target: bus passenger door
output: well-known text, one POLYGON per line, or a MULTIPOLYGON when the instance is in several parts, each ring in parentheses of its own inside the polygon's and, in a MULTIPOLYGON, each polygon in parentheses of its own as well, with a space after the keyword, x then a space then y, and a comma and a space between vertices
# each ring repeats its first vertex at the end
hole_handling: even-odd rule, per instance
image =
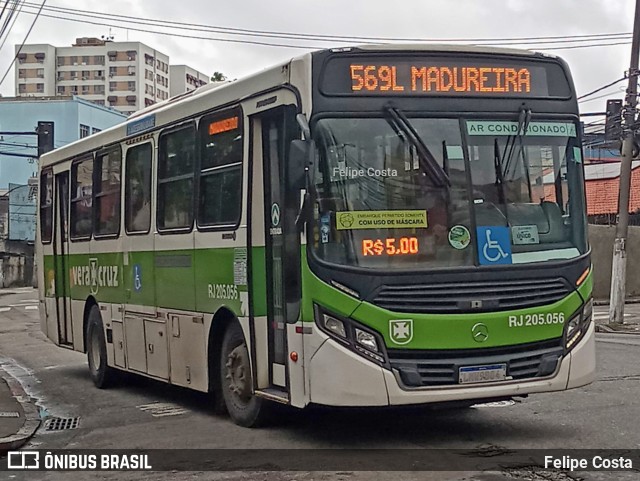
POLYGON ((55 228, 53 252, 54 256, 55 289, 58 335, 59 345, 73 348, 73 337, 70 298, 68 258, 69 247, 68 228, 69 202, 69 172, 66 171, 55 175, 56 206, 55 211, 55 228))
MULTIPOLYGON (((282 106, 253 117, 252 130, 254 134, 254 162, 262 162, 263 178, 262 186, 264 190, 262 216, 265 243, 264 256, 266 279, 266 303, 269 369, 269 384, 277 389, 289 392, 287 365, 288 359, 287 324, 298 320, 291 318, 297 315, 288 303, 297 290, 291 283, 292 279, 287 273, 299 271, 300 247, 289 242, 291 233, 295 233, 295 215, 291 215, 291 205, 297 206, 299 199, 289 199, 285 187, 285 159, 289 143, 294 131, 296 110, 294 106, 282 106)), ((260 217, 256 216, 252 231, 260 230, 260 217)), ((253 202, 258 202, 259 190, 254 183, 253 202)), ((257 237, 252 234, 252 242, 257 237)), ((253 183, 261 182, 256 178, 253 183)))

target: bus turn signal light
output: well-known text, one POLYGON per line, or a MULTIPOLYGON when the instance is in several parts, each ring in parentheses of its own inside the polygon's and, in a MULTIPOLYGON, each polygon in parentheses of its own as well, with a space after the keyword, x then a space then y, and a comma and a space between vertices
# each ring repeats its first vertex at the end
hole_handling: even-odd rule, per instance
POLYGON ((298 360, 298 353, 294 351, 293 350, 290 354, 290 358, 293 362, 297 362, 298 360))

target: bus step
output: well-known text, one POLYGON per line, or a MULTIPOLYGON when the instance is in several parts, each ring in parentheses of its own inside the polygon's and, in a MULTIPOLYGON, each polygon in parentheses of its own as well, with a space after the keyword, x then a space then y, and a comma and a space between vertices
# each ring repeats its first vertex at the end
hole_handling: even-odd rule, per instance
POLYGON ((255 395, 272 401, 277 402, 284 404, 289 404, 289 397, 287 392, 283 390, 276 388, 271 387, 255 391, 255 395))

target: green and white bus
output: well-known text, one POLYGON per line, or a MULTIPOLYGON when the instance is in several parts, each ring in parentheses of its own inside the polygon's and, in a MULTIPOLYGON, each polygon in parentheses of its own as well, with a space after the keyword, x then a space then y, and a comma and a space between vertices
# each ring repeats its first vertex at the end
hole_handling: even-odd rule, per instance
POLYGON ((214 409, 227 410, 238 425, 253 426, 267 418, 271 401, 302 408, 312 403, 333 406, 381 406, 453 402, 462 405, 580 387, 593 381, 595 367, 591 264, 587 237, 581 135, 575 89, 566 63, 554 56, 519 50, 455 46, 387 45, 324 50, 303 55, 244 79, 202 88, 137 112, 124 123, 46 154, 41 158, 38 257, 42 331, 59 346, 87 353, 91 375, 97 387, 105 387, 120 370, 213 394, 214 409))

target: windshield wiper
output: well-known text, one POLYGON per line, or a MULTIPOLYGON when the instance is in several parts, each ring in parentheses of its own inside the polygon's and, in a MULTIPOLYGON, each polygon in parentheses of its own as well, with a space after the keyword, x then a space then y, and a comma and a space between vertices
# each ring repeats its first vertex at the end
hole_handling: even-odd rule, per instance
POLYGON ((494 140, 494 166, 496 179, 495 183, 497 187, 498 191, 498 199, 500 204, 504 205, 506 201, 504 186, 504 178, 501 165, 501 158, 499 145, 497 137, 494 140))
POLYGON ((395 130, 402 132, 407 139, 414 147, 418 153, 419 158, 423 167, 429 175, 439 187, 450 187, 451 183, 449 177, 439 164, 436 159, 402 111, 394 107, 389 106, 384 108, 391 118, 387 119, 395 130))
POLYGON ((517 140, 522 148, 522 140, 528 129, 531 119, 531 109, 526 109, 521 107, 519 114, 517 130, 516 134, 510 137, 506 143, 504 153, 502 157, 502 163, 505 167, 503 172, 503 176, 507 176, 510 167, 516 142, 517 140), (511 144, 509 147, 509 140, 511 140, 511 144), (507 154, 507 150, 509 149, 508 157, 507 154))

